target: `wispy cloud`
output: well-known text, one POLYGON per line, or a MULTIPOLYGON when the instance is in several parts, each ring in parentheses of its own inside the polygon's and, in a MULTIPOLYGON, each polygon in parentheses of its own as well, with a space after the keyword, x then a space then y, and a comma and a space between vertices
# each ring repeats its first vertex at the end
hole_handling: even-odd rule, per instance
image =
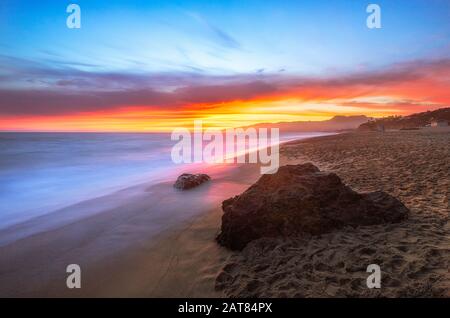
POLYGON ((233 37, 223 30, 216 26, 212 24, 202 16, 200 14, 193 12, 187 12, 186 14, 192 18, 208 30, 213 36, 215 42, 226 48, 239 49, 241 48, 241 44, 233 37))
POLYGON ((22 116, 75 114, 117 109, 132 106, 148 110, 173 112, 199 108, 206 109, 223 108, 226 103, 242 102, 242 106, 251 101, 264 100, 270 102, 293 100, 303 103, 327 103, 357 109, 389 109, 403 113, 434 107, 450 105, 450 59, 427 61, 415 61, 392 65, 376 72, 367 71, 330 77, 312 77, 290 76, 284 73, 259 73, 222 76, 214 76, 195 73, 106 73, 84 72, 70 68, 60 69, 46 69, 44 65, 35 65, 28 63, 25 68, 15 69, 12 57, 8 66, 9 74, 0 76, 0 105, 0 115, 5 116, 22 116), (40 81, 39 86, 10 88, 3 85, 16 76, 32 81, 40 81))

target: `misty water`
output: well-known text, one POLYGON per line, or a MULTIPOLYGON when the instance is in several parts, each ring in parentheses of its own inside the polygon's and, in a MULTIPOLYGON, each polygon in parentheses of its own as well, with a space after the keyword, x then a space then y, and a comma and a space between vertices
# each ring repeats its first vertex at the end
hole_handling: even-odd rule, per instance
MULTIPOLYGON (((171 159, 171 150, 176 141, 172 141, 169 134, 135 133, 0 133, 0 229, 4 228, 85 200, 103 195, 144 182, 151 184, 164 181, 173 181, 180 172, 190 171, 187 165, 175 165, 171 159)), ((299 133, 280 136, 280 142, 322 135, 321 133, 299 133)))

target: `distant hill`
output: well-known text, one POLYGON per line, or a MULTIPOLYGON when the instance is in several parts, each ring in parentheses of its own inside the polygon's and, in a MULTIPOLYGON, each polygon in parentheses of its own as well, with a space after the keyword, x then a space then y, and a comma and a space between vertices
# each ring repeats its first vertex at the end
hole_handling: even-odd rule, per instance
POLYGON ((336 131, 356 129, 363 123, 368 122, 371 118, 362 115, 356 116, 335 116, 329 120, 321 121, 304 121, 292 122, 268 123, 259 124, 251 127, 260 128, 279 128, 281 132, 319 132, 336 131))
POLYGON ((408 116, 393 116, 372 120, 366 123, 361 124, 358 129, 367 131, 372 130, 376 130, 380 125, 384 125, 384 129, 408 129, 415 128, 424 127, 430 124, 432 120, 445 120, 450 122, 450 108, 442 108, 436 110, 413 114, 408 116))

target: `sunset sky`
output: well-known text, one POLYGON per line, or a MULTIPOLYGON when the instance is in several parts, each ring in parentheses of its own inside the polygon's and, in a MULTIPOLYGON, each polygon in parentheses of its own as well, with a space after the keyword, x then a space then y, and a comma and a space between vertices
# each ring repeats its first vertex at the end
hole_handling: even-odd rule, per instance
POLYGON ((169 131, 176 127, 190 127, 195 119, 203 119, 206 126, 222 128, 248 125, 254 123, 305 120, 324 120, 336 115, 365 115, 378 117, 396 114, 402 115, 450 106, 450 1, 400 1, 284 1, 280 0, 194 1, 129 1, 123 0, 39 1, 1 0, 0 5, 0 130, 17 131, 169 131), (366 25, 368 3, 378 3, 381 8, 382 29, 369 29, 366 25), (68 29, 66 8, 71 2, 81 6, 81 29, 68 29))

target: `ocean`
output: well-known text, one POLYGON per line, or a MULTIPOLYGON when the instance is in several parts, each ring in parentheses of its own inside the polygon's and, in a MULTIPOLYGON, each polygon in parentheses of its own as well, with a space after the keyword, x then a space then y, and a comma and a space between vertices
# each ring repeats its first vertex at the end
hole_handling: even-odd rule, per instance
MULTIPOLYGON (((52 212, 64 207, 141 183, 154 183, 174 180, 179 173, 189 171, 188 164, 177 165, 171 161, 171 150, 176 141, 170 140, 170 134, 141 133, 23 133, 4 132, 0 134, 0 229, 52 212)), ((323 135, 325 133, 299 133, 280 136, 280 142, 323 135)))

